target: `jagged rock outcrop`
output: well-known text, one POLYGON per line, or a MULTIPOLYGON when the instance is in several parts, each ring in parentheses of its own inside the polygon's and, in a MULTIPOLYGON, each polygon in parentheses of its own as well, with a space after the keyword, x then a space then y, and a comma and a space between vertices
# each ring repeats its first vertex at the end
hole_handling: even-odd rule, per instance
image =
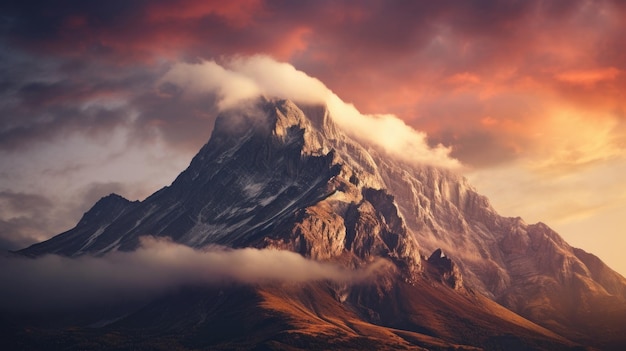
POLYGON ((441 281, 453 289, 459 289, 463 287, 463 281, 461 273, 455 263, 443 253, 442 249, 436 249, 427 260, 429 265, 428 270, 432 277, 441 281))

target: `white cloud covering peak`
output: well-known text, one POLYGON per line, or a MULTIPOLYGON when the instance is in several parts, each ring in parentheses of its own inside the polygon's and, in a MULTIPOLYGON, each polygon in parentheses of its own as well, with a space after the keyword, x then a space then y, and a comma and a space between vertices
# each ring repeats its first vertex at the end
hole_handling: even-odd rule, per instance
POLYGON ((221 65, 213 61, 203 61, 195 64, 183 63, 176 64, 160 79, 159 83, 171 83, 181 88, 185 95, 195 97, 210 94, 217 96, 219 110, 231 109, 246 100, 261 96, 289 99, 297 103, 314 104, 323 104, 327 106, 333 119, 339 127, 354 137, 379 147, 402 160, 448 168, 456 168, 460 166, 460 162, 450 156, 451 149, 442 145, 429 147, 425 133, 417 131, 396 116, 390 114, 370 115, 360 113, 354 105, 344 102, 318 79, 311 77, 287 63, 280 63, 266 56, 237 57, 221 65))

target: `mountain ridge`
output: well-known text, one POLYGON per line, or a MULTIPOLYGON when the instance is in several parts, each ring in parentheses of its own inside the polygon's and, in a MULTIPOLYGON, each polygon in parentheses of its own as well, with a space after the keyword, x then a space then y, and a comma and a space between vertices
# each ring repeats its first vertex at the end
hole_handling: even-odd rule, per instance
MULTIPOLYGON (((166 236, 177 242, 199 248, 211 243, 228 246, 287 249, 316 260, 332 260, 354 268, 366 264, 376 257, 391 260, 398 269, 401 279, 391 276, 369 287, 355 288, 349 293, 351 306, 369 323, 393 324, 394 317, 375 318, 390 305, 401 316, 404 312, 386 295, 395 294, 413 302, 403 285, 441 284, 460 296, 484 296, 529 320, 573 341, 603 346, 605 337, 610 345, 626 342, 619 334, 619 327, 608 328, 600 322, 594 306, 610 314, 610 320, 626 321, 626 280, 584 250, 572 248, 556 233, 544 224, 526 224, 522 219, 499 216, 486 197, 481 195, 462 177, 449 170, 398 160, 375 147, 356 140, 337 127, 325 106, 299 105, 290 101, 261 98, 255 102, 224 113, 217 119, 210 139, 173 183, 140 202, 131 202, 115 195, 102 199, 86 213, 76 227, 49 240, 19 251, 26 256, 37 256, 47 253, 75 256, 87 254, 103 255, 112 250, 134 250, 142 235, 166 236)), ((435 337, 461 340, 448 332, 432 332, 435 337)), ((421 323, 400 324, 407 328, 423 328, 421 323)), ((415 304, 408 311, 420 310, 415 304)), ((401 317, 412 320, 411 314, 401 317)))

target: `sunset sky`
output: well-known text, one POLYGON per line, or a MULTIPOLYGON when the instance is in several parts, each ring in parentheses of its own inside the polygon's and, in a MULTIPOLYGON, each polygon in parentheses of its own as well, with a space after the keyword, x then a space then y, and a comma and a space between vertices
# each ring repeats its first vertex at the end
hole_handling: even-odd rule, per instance
POLYGON ((179 89, 181 66, 185 75, 199 67, 215 68, 195 77, 219 80, 255 60, 319 79, 329 90, 364 114, 392 114, 425 135, 431 151, 449 150, 448 160, 457 160, 461 171, 503 216, 522 216, 528 223, 542 221, 558 231, 570 244, 594 253, 625 276, 626 168, 626 1, 563 0, 559 1, 316 1, 206 1, 202 0, 158 1, 18 1, 0 3, 0 249, 18 249, 71 228, 97 199, 112 192, 140 201, 162 186, 169 185, 209 137, 220 100, 214 93, 190 98, 179 89))

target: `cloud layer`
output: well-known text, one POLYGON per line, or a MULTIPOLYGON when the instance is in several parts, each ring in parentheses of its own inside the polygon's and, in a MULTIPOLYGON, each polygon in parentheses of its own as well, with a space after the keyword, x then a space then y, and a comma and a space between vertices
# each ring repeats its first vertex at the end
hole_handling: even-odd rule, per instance
POLYGON ((317 79, 297 70, 290 64, 278 62, 268 56, 239 57, 228 61, 222 66, 213 61, 204 61, 194 64, 182 63, 174 65, 160 80, 161 84, 174 84, 185 95, 197 98, 203 98, 208 94, 217 96, 217 104, 220 110, 233 108, 245 101, 260 96, 284 98, 307 104, 322 104, 327 106, 333 119, 344 131, 372 145, 380 147, 392 155, 401 159, 421 164, 428 164, 448 168, 458 167, 460 163, 449 156, 451 149, 438 144, 435 148, 428 146, 426 134, 417 131, 392 114, 378 115, 368 115, 360 113, 352 104, 346 103, 317 79))
POLYGON ((390 262, 380 259, 361 269, 350 270, 336 264, 309 260, 296 253, 270 249, 259 250, 251 248, 231 250, 219 247, 211 247, 199 250, 161 239, 146 237, 141 239, 141 247, 133 252, 111 252, 101 257, 85 256, 74 258, 50 255, 35 259, 19 257, 0 257, 0 279, 4 283, 0 287, 0 309, 18 311, 39 311, 69 307, 79 307, 87 304, 117 302, 138 299, 149 299, 184 286, 212 286, 235 283, 252 284, 277 283, 302 283, 322 280, 345 284, 356 284, 366 282, 382 272, 394 269, 390 262))
MULTIPOLYGON (((162 62, 208 62, 234 56, 267 55, 320 79, 334 92, 366 114, 393 113, 413 127, 428 134, 430 144, 452 146, 451 154, 462 162, 476 167, 497 166, 519 157, 541 158, 545 153, 532 147, 538 143, 555 149, 565 147, 545 138, 528 137, 538 129, 549 134, 555 127, 540 122, 555 109, 591 110, 584 122, 592 125, 596 119, 621 121, 611 134, 618 139, 625 136, 622 90, 626 87, 626 65, 623 55, 626 5, 620 0, 581 0, 515 1, 471 0, 460 5, 450 1, 431 3, 396 1, 321 1, 245 0, 222 2, 189 0, 89 3, 67 0, 61 5, 14 2, 3 5, 2 44, 8 84, 5 89, 23 109, 2 111, 6 130, 0 130, 0 147, 14 147, 27 141, 74 130, 102 132, 133 119, 124 108, 96 104, 84 111, 75 107, 98 97, 99 101, 116 98, 132 104, 139 117, 132 123, 143 137, 159 134, 176 147, 200 142, 205 135, 198 132, 202 120, 191 116, 207 113, 199 106, 165 106, 142 92, 159 73, 162 62), (183 123, 165 115, 166 111, 177 116, 183 123), (45 116, 37 108, 46 105, 45 116)), ((248 67, 255 71, 257 82, 264 73, 242 63, 236 69, 231 62, 230 69, 250 77, 248 67)), ((234 87, 249 91, 236 80, 221 87, 231 97, 234 87)), ((211 75, 230 74, 215 68, 211 75)), ((582 150, 592 158, 595 150, 582 150)), ((271 83, 264 86, 271 92, 271 83)))

